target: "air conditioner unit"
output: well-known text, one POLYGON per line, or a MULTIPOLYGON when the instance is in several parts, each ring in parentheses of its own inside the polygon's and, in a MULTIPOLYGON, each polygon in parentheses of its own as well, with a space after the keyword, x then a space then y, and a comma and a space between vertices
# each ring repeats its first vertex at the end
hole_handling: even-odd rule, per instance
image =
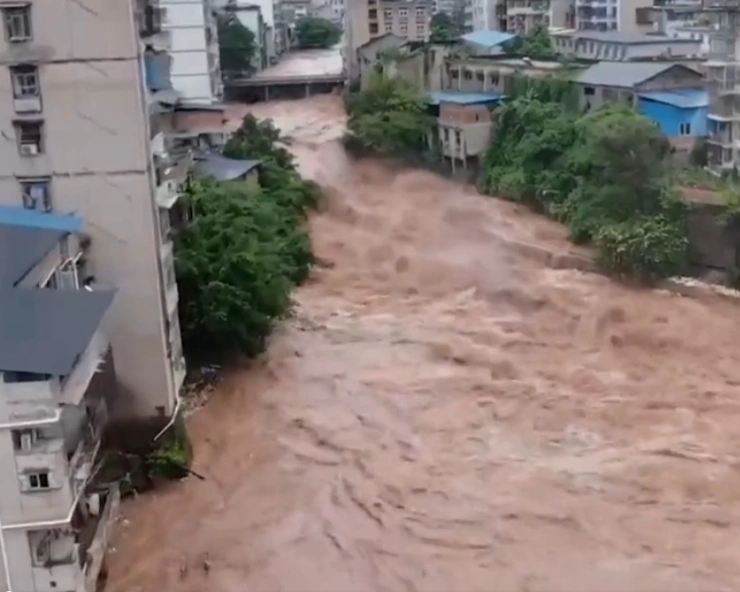
POLYGON ((36 155, 39 153, 38 145, 32 144, 22 144, 20 147, 20 153, 25 156, 36 155))

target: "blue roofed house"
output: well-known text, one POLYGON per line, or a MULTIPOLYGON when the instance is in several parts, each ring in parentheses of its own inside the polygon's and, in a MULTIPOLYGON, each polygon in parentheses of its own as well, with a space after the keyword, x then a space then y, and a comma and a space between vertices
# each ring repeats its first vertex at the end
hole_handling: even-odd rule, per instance
POLYGON ((480 160, 489 144, 493 125, 492 111, 502 100, 502 95, 495 93, 467 93, 455 91, 439 91, 429 94, 428 102, 433 113, 437 118, 437 127, 433 129, 429 139, 431 149, 438 150, 445 160, 449 159, 453 172, 459 167, 476 171, 480 160))
POLYGON ((707 117, 709 98, 707 89, 678 89, 667 91, 650 91, 638 94, 637 108, 639 112, 656 123, 659 127, 662 133, 674 143, 684 144, 687 148, 693 145, 694 139, 707 136, 707 117))

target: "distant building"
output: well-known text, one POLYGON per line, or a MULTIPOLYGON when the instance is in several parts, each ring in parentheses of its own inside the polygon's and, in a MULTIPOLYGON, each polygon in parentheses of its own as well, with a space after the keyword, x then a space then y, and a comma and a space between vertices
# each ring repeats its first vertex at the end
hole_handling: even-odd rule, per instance
POLYGON ((572 3, 566 0, 506 0, 503 10, 499 7, 498 11, 499 19, 505 15, 505 28, 501 28, 509 33, 528 34, 539 28, 560 27, 567 25, 572 3))
POLYGON ((450 57, 446 60, 445 83, 442 89, 468 93, 506 94, 511 91, 511 85, 515 77, 519 75, 524 75, 536 78, 546 78, 561 74, 565 71, 564 66, 558 62, 529 60, 510 58, 493 59, 469 57, 465 58, 450 57))
POLYGON ((691 58, 698 57, 701 51, 701 41, 697 39, 667 37, 662 35, 628 34, 617 32, 589 32, 560 30, 551 32, 552 45, 556 52, 575 59, 625 62, 641 60, 691 58))
POLYGON ((575 28, 580 31, 590 31, 599 32, 618 31, 622 33, 646 33, 653 30, 652 0, 618 0, 607 2, 600 0, 575 0, 575 28))
MULTIPOLYGON (((664 62, 600 62, 584 70, 576 79, 580 88, 580 105, 584 111, 596 109, 603 105, 619 101, 623 101, 631 105, 636 105, 639 95, 655 91, 671 91, 703 88, 703 78, 702 74, 684 65, 664 62)), ((646 100, 650 100, 649 94, 646 100)))
POLYGON ((359 64, 357 50, 371 40, 385 34, 390 33, 410 41, 428 41, 430 34, 430 23, 434 8, 434 0, 358 0, 348 5, 345 34, 348 53, 347 57, 351 78, 359 78, 359 64))

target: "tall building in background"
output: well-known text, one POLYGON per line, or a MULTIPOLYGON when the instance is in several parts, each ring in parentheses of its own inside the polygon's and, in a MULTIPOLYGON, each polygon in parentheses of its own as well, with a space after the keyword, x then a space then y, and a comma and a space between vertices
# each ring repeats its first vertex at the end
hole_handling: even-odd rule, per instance
POLYGON ((575 0, 575 21, 577 30, 598 32, 617 31, 624 33, 647 33, 653 31, 653 0, 609 0, 605 2, 601 0, 575 0))
POLYGON ((210 103, 222 100, 223 92, 219 63, 218 34, 213 0, 161 0, 161 7, 164 11, 164 30, 170 34, 170 53, 172 60, 172 80, 174 89, 186 100, 201 103, 210 103))
POLYGON ((168 75, 170 34, 164 29, 164 10, 153 0, 102 0, 93 4, 79 0, 33 0, 0 6, 4 34, 0 40, 5 75, 0 77, 0 124, 5 141, 0 147, 0 205, 26 208, 44 214, 75 214, 84 219, 83 232, 91 244, 85 256, 88 273, 97 284, 115 287, 117 296, 103 327, 112 342, 120 392, 115 403, 119 413, 167 415, 173 411, 185 370, 177 311, 178 298, 171 239, 162 224, 177 202, 176 169, 164 148, 158 121, 161 111, 178 100, 168 75))
POLYGON ((740 166, 740 81, 740 3, 736 0, 712 0, 708 7, 713 23, 713 29, 709 38, 709 54, 706 64, 706 77, 709 88, 710 98, 708 113, 708 165, 717 172, 730 171, 740 166))

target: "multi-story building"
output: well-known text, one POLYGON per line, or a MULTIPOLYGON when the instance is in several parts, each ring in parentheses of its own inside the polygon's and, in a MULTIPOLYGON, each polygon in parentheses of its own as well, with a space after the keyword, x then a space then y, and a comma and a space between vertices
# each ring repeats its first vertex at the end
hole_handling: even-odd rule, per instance
POLYGON ((139 0, 97 3, 94 7, 76 0, 30 0, 22 3, 0 4, 4 35, 0 41, 4 77, 0 75, 0 126, 7 141, 0 146, 0 205, 17 206, 58 214, 78 213, 84 217, 91 244, 87 257, 90 272, 100 284, 115 286, 119 292, 104 325, 115 353, 119 386, 118 412, 167 415, 174 409, 184 372, 177 308, 178 299, 171 240, 160 232, 160 221, 175 207, 178 195, 161 133, 156 123, 163 102, 175 103, 176 95, 162 73, 169 61, 161 8, 153 1, 139 0))
POLYGON ((575 0, 575 28, 582 31, 595 31, 599 32, 616 31, 623 33, 647 33, 653 30, 653 21, 652 0, 575 0))
POLYGON ((215 12, 210 0, 160 0, 165 16, 163 20, 163 29, 171 35, 169 52, 172 59, 171 71, 173 87, 184 99, 196 102, 209 103, 220 101, 223 97, 223 91, 219 61, 218 32, 215 12))
POLYGON ((115 370, 110 348, 102 326, 104 317, 114 298, 114 291, 99 288, 84 269, 93 244, 75 232, 84 223, 80 218, 30 211, 20 206, 1 206, 0 211, 0 469, 3 475, 0 485, 0 589, 12 592, 93 592, 104 555, 112 515, 119 501, 116 486, 95 486, 97 452, 108 409, 116 394, 115 370))
POLYGON ((505 13, 506 23, 505 30, 510 33, 521 34, 528 34, 539 28, 560 27, 566 24, 570 6, 569 2, 562 0, 506 0, 505 9, 501 12, 505 13))
POLYGON ((708 127, 708 166, 719 172, 728 172, 740 166, 740 3, 736 0, 712 0, 708 5, 713 23, 713 30, 710 36, 710 48, 706 68, 706 77, 709 90, 708 127))

